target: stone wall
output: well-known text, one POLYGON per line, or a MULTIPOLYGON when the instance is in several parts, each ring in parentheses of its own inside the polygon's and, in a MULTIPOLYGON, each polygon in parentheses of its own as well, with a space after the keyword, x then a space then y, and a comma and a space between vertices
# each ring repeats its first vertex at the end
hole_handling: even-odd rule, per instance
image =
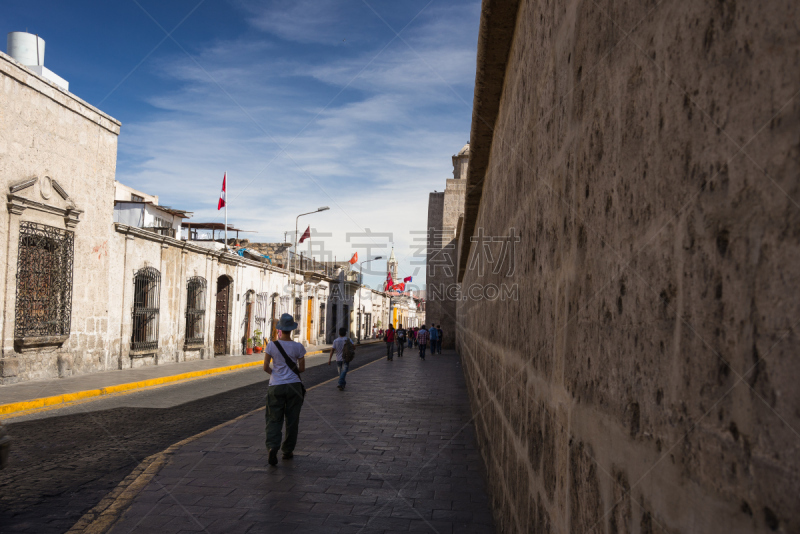
MULTIPOLYGON (((430 193, 428 209, 428 244, 426 278, 427 305, 426 314, 427 326, 440 325, 443 331, 443 347, 449 349, 455 347, 456 306, 451 292, 456 285, 456 236, 459 220, 463 213, 466 181, 460 178, 446 180, 445 192, 441 193, 430 193)), ((454 156, 454 174, 462 173, 467 166, 465 158, 454 156)))
POLYGON ((435 289, 446 284, 446 272, 440 264, 442 243, 441 230, 443 225, 444 205, 445 192, 429 193, 427 224, 426 286, 427 291, 426 314, 426 321, 434 321, 442 317, 444 311, 444 307, 447 303, 435 289))
POLYGON ((476 284, 519 284, 518 298, 459 301, 457 348, 462 355, 499 532, 800 532, 800 402, 798 340, 800 312, 800 41, 797 37, 798 4, 789 2, 600 2, 518 2, 483 2, 463 241, 459 256, 461 291, 476 284), (470 237, 481 231, 490 236, 507 236, 511 227, 519 232, 513 272, 479 274, 470 267, 470 237))

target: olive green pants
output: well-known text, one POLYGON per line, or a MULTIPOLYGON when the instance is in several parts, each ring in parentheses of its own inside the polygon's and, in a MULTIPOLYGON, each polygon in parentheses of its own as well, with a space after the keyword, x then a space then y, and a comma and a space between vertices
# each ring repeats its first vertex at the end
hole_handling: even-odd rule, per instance
POLYGON ((268 450, 279 448, 285 453, 292 453, 297 441, 300 411, 304 400, 302 394, 300 383, 293 383, 269 386, 266 398, 266 446, 268 450), (281 448, 282 429, 285 420, 286 424, 286 438, 281 448))

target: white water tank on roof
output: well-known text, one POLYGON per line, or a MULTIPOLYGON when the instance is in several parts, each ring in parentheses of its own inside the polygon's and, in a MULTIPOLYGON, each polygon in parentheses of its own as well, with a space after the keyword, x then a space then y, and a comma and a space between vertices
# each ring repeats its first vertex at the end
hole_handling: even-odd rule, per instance
POLYGON ((9 55, 17 61, 27 66, 44 66, 45 41, 36 35, 25 32, 9 32, 7 38, 7 51, 9 55))

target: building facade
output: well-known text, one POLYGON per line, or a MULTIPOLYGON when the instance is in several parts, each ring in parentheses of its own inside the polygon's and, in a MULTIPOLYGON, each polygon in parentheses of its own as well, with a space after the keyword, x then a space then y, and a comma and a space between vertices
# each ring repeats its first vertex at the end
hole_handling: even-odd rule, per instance
POLYGON ((443 330, 442 347, 450 349, 455 347, 456 312, 455 297, 459 287, 456 275, 457 238, 460 221, 463 217, 470 146, 468 142, 456 155, 452 156, 453 178, 446 180, 444 192, 434 192, 429 194, 426 276, 426 316, 432 323, 441 325, 443 330))
POLYGON ((0 233, 6 260, 0 272, 0 285, 3 289, 0 316, 2 351, 0 358, 0 379, 4 383, 27 379, 52 377, 71 370, 88 372, 105 369, 115 336, 109 334, 108 307, 113 298, 109 274, 112 260, 109 253, 115 233, 110 218, 113 208, 117 140, 120 128, 119 122, 28 69, 5 54, 0 54, 0 185, 6 196, 7 210, 0 210, 0 233))

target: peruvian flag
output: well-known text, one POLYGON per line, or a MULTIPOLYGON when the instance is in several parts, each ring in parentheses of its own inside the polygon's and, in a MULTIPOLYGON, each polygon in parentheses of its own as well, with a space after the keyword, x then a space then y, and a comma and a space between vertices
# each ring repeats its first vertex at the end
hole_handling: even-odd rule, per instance
POLYGON ((357 252, 356 252, 349 261, 349 262, 351 265, 356 263, 358 260, 358 256, 357 252))
POLYGON ((407 276, 409 277, 404 278, 403 282, 406 283, 411 282, 412 280, 412 276, 407 276))
POLYGON ((226 206, 226 173, 224 173, 222 188, 220 195, 220 196, 218 203, 218 210, 219 210, 226 206))
POLYGON ((310 230, 310 226, 309 226, 300 238, 299 243, 303 243, 306 239, 310 238, 311 235, 310 230))

